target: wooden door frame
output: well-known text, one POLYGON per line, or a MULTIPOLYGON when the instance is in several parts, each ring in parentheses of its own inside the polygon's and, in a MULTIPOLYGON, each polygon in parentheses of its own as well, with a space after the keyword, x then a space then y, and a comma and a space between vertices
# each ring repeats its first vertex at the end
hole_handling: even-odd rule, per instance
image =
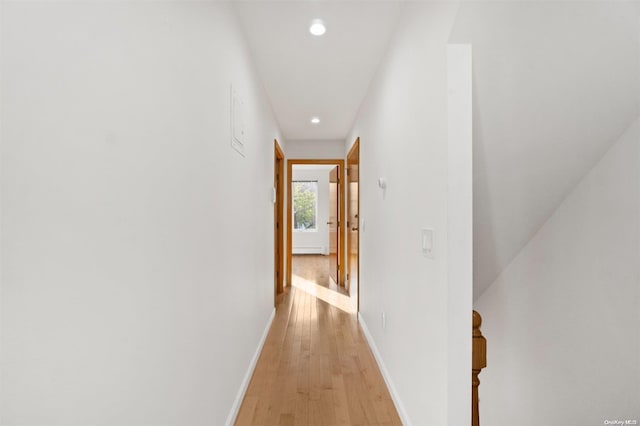
POLYGON ((284 184, 285 156, 277 140, 274 138, 274 187, 275 191, 274 214, 274 307, 277 303, 277 296, 284 291, 284 245, 283 218, 284 184), (275 180, 278 173, 280 177, 279 181, 275 180))
POLYGON ((291 286, 292 280, 292 235, 293 231, 292 212, 292 173, 294 165, 333 165, 338 166, 338 174, 339 178, 338 187, 338 216, 339 220, 338 237, 338 277, 339 281, 338 285, 344 285, 344 261, 343 257, 344 249, 344 238, 343 236, 346 222, 345 211, 345 185, 343 185, 345 173, 345 159, 289 159, 287 162, 287 286, 291 286))
MULTIPOLYGON (((352 242, 352 238, 349 226, 348 220, 351 216, 349 199, 347 199, 346 212, 346 221, 347 225, 346 230, 346 273, 349 273, 351 269, 351 260, 350 251, 352 242)), ((347 169, 349 168, 350 160, 349 160, 357 151, 358 159, 358 183, 360 180, 360 139, 358 136, 347 154, 346 161, 347 169)), ((359 312, 360 300, 361 275, 360 272, 360 232, 358 229, 358 255, 356 261, 356 266, 358 270, 357 301, 357 312, 359 312)), ((357 205, 359 219, 361 217, 360 206, 360 193, 359 182, 358 185, 358 198, 357 205)), ((347 172, 345 189, 345 192, 348 192, 349 182, 348 172, 347 172)), ((347 287, 348 292, 350 288, 350 281, 346 281, 347 287)), ((356 224, 359 228, 360 223, 356 224)))

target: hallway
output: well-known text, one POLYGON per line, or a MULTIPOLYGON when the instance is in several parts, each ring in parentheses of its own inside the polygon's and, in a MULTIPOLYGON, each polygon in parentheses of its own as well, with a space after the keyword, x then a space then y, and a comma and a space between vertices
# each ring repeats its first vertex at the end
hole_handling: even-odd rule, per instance
POLYGON ((473 310, 481 314, 488 364, 479 376, 480 421, 483 426, 601 425, 605 419, 640 423, 640 23, 640 0, 540 1, 282 0, 178 1, 0 0, 0 426, 95 426, 372 425, 463 426, 472 424, 473 310))
POLYGON ((237 418, 236 426, 256 425, 398 425, 402 424, 355 315, 347 313, 293 286, 280 297, 275 317, 237 418))

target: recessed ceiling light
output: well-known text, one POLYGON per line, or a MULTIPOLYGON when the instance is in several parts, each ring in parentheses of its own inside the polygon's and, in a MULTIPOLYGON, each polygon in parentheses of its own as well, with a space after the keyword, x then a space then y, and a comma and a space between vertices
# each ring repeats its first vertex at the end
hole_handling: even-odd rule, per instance
POLYGON ((311 123, 315 124, 319 124, 320 123, 320 119, 318 117, 314 117, 311 119, 311 123))
POLYGON ((323 21, 319 19, 314 19, 311 23, 311 24, 309 28, 310 33, 315 36, 320 36, 326 33, 326 28, 323 21))

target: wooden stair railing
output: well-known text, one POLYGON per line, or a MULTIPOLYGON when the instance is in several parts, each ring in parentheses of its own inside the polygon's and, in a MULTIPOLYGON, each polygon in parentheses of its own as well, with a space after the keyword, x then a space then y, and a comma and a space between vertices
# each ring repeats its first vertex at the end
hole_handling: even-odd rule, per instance
POLYGON ((479 406, 478 389, 480 382, 478 375, 485 366, 486 368, 486 340, 483 336, 480 329, 482 319, 479 313, 474 310, 473 315, 472 344, 472 426, 479 426, 479 406))

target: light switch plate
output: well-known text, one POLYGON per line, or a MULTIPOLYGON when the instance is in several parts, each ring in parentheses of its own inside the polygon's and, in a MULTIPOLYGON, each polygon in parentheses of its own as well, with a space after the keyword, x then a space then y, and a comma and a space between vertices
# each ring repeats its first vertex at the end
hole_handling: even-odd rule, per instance
POLYGON ((429 229, 423 228, 421 232, 422 244, 422 252, 425 257, 434 259, 433 240, 433 230, 429 229))

